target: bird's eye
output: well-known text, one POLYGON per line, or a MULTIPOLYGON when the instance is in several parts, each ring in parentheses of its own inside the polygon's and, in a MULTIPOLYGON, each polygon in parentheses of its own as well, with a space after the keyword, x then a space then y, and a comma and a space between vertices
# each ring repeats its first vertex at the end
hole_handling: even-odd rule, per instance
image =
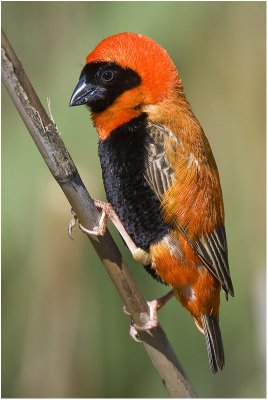
POLYGON ((101 77, 101 80, 105 83, 111 83, 113 80, 115 76, 115 73, 111 70, 107 70, 102 73, 100 79, 101 77))

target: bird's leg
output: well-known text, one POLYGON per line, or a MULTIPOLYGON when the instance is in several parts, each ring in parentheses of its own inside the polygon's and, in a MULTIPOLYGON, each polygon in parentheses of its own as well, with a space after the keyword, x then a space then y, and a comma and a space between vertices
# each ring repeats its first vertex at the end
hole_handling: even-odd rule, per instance
POLYGON ((170 291, 163 296, 155 300, 151 301, 152 302, 150 303, 155 302, 155 307, 156 311, 157 311, 163 307, 174 295, 174 291, 172 288, 170 291))
MULTIPOLYGON (((167 302, 169 300, 174 296, 174 292, 172 288, 168 293, 161 297, 157 299, 147 302, 149 309, 149 319, 145 324, 141 326, 134 323, 134 321, 131 321, 130 329, 129 333, 132 338, 138 342, 142 342, 139 338, 139 331, 148 330, 152 329, 158 326, 158 318, 157 311, 164 306, 167 302)), ((125 306, 124 305, 123 311, 128 315, 130 315, 125 306)))
MULTIPOLYGON (((85 228, 79 222, 79 228, 85 233, 91 235, 104 236, 106 232, 108 218, 111 220, 124 240, 127 246, 132 254, 134 259, 144 265, 150 264, 151 260, 150 254, 135 245, 135 244, 131 238, 126 231, 120 219, 113 208, 110 203, 103 202, 98 200, 94 200, 94 203, 98 210, 102 210, 102 214, 98 226, 94 227, 92 231, 85 228)), ((71 238, 71 233, 72 229, 75 225, 77 217, 75 215, 74 218, 70 221, 69 226, 69 235, 71 238)))
MULTIPOLYGON (((134 259, 144 265, 147 265, 151 263, 151 255, 142 249, 137 247, 126 231, 120 219, 111 205, 111 204, 94 199, 94 203, 98 210, 102 210, 102 214, 98 225, 91 230, 86 229, 80 222, 78 227, 84 232, 90 235, 104 236, 106 232, 108 218, 110 218, 127 245, 132 254, 134 259)), ((145 330, 149 330, 155 328, 158 324, 158 320, 157 311, 174 295, 174 291, 172 290, 158 299, 147 302, 149 309, 149 319, 141 326, 137 325, 132 320, 130 330, 130 334, 135 341, 140 341, 138 338, 138 331, 145 330)), ((70 238, 73 227, 76 226, 77 218, 72 209, 71 211, 74 216, 70 221, 68 230, 70 238)), ((124 311, 127 315, 131 315, 124 306, 124 311)))
POLYGON ((150 264, 151 260, 149 253, 138 247, 136 245, 131 238, 125 229, 120 219, 113 208, 111 204, 107 203, 97 200, 94 201, 94 202, 97 208, 102 210, 107 214, 107 218, 105 222, 107 225, 107 219, 109 218, 113 223, 124 240, 132 255, 135 260, 145 265, 146 265, 150 264))

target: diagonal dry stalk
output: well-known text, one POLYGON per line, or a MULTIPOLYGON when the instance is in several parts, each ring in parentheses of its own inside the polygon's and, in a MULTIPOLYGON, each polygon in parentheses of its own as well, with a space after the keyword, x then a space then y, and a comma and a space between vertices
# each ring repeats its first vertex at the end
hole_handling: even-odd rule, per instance
MULTIPOLYGON (((2 71, 2 80, 36 145, 53 176, 60 186, 82 225, 90 230, 98 224, 100 215, 84 185, 74 163, 67 150, 55 125, 48 116, 24 71, 22 66, 3 31, 2 32, 2 45, 1 49, 2 71)), ((123 260, 122 256, 108 231, 104 237, 97 237, 87 236, 90 240, 121 297, 134 322, 139 325, 144 324, 149 318, 147 303, 144 299, 123 260)), ((160 325, 150 331, 144 331, 140 333, 145 348, 167 391, 171 397, 190 398, 196 395, 163 330, 160 325)))

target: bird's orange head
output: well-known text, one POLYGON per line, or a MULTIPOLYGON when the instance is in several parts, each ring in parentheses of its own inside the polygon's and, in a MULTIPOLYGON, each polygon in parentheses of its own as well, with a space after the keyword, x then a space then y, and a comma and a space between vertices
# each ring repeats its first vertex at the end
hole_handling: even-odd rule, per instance
POLYGON ((141 80, 139 87, 139 92, 144 101, 148 103, 155 103, 164 99, 174 87, 177 83, 178 79, 176 68, 165 49, 148 37, 144 35, 133 33, 121 33, 109 37, 105 39, 87 56, 86 60, 87 64, 94 62, 109 62, 114 63, 124 68, 128 68, 133 70, 140 76, 141 80))
POLYGON ((163 101, 171 96, 181 85, 181 81, 175 66, 165 49, 147 36, 134 33, 119 33, 103 40, 97 46, 86 58, 86 64, 82 71, 79 82, 75 89, 70 102, 70 106, 85 104, 91 109, 93 120, 99 132, 100 137, 104 139, 110 131, 144 112, 144 108, 149 105, 154 105, 163 101))

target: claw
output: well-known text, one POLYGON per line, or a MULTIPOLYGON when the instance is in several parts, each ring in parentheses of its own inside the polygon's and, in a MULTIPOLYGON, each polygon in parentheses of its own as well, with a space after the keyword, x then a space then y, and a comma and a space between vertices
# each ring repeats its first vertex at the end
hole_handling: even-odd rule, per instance
POLYGON ((74 240, 72 236, 72 231, 75 226, 76 226, 77 218, 76 214, 74 212, 72 208, 71 210, 72 215, 73 213, 73 218, 71 218, 70 222, 69 220, 68 229, 68 235, 71 240, 74 240))
POLYGON ((131 316, 131 315, 127 309, 125 305, 123 307, 123 311, 126 315, 131 316))
POLYGON ((89 230, 84 227, 81 223, 79 223, 79 227, 81 231, 87 234, 95 236, 104 236, 106 232, 108 215, 104 209, 102 212, 102 213, 101 217, 99 221, 99 225, 94 227, 93 230, 89 230))
MULTIPOLYGON (((139 336, 138 332, 141 331, 150 330, 157 327, 159 322, 158 321, 158 317, 157 312, 168 300, 174 296, 174 291, 170 290, 167 294, 158 299, 147 302, 149 309, 149 318, 143 325, 139 325, 135 324, 133 320, 131 321, 129 335, 137 342, 143 342, 137 337, 139 336)), ((123 308, 123 312, 128 315, 130 315, 125 305, 123 308)))
MULTIPOLYGON (((131 320, 131 328, 133 331, 133 327, 137 330, 149 330, 155 328, 158 324, 158 320, 157 311, 159 308, 158 304, 158 300, 152 300, 154 301, 147 302, 149 309, 149 320, 147 316, 146 322, 143 325, 139 325, 135 324, 133 320, 131 320)), ((126 315, 131 316, 131 315, 127 309, 126 306, 123 306, 123 311, 126 315)), ((141 320, 143 316, 144 315, 141 315, 141 320)))
POLYGON ((105 212, 108 217, 113 217, 115 214, 116 216, 115 212, 112 207, 110 203, 105 202, 98 200, 94 200, 94 203, 98 210, 106 211, 105 212))
POLYGON ((133 321, 131 321, 129 334, 135 342, 140 343, 144 342, 140 339, 139 331, 138 333, 138 331, 134 325, 133 321))
POLYGON ((147 302, 149 309, 149 319, 142 325, 141 326, 134 323, 133 322, 134 327, 138 330, 149 330, 154 328, 158 326, 158 319, 157 310, 159 309, 158 306, 158 300, 152 300, 154 301, 147 302))
MULTIPOLYGON (((149 320, 143 325, 142 326, 135 324, 133 320, 131 320, 129 334, 135 342, 139 343, 143 342, 140 337, 139 332, 139 331, 143 331, 148 330, 155 328, 158 324, 157 309, 157 300, 154 300, 150 302, 147 302, 149 309, 149 320)), ((123 312, 128 315, 130 315, 130 314, 124 305, 123 310, 123 312)))
MULTIPOLYGON (((99 221, 99 225, 94 227, 92 231, 86 228, 79 222, 78 223, 80 230, 85 233, 90 235, 97 236, 104 236, 106 232, 107 225, 107 221, 110 214, 113 210, 110 204, 109 203, 105 203, 95 199, 94 203, 99 210, 103 210, 99 221)), ((68 234, 69 238, 73 240, 72 235, 72 231, 74 227, 75 227, 78 219, 73 209, 71 209, 71 213, 73 214, 73 218, 70 221, 68 225, 68 234)))

